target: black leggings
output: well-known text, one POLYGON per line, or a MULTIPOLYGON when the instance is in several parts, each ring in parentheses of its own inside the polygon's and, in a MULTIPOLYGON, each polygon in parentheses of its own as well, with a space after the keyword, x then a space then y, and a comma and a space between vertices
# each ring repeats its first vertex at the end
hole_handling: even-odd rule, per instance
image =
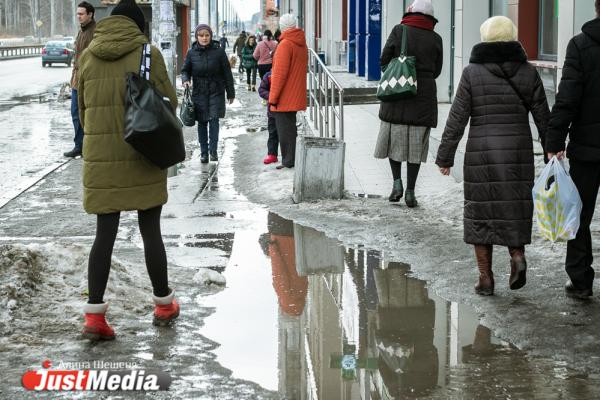
MULTIPOLYGON (((416 164, 407 162, 407 189, 414 190, 419 172, 421 163, 416 164)), ((402 163, 389 159, 394 181, 395 180, 401 179, 401 171, 402 163)))
MULTIPOLYGON (((103 297, 107 284, 110 270, 112 253, 119 225, 120 212, 108 214, 97 214, 97 228, 96 237, 89 256, 88 277, 89 304, 98 304, 103 303, 103 297)), ((138 221, 141 235, 143 240, 146 265, 153 288, 154 296, 163 297, 169 294, 166 254, 160 228, 160 218, 162 205, 148 210, 138 211, 138 221)))

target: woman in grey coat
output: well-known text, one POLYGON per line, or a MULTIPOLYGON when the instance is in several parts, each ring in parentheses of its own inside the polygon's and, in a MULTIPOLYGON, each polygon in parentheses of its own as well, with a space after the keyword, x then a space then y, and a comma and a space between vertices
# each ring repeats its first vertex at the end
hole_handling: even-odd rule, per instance
POLYGON ((382 69, 400 55, 403 26, 407 28, 407 55, 416 57, 417 82, 417 96, 389 102, 382 102, 379 109, 380 130, 374 154, 376 158, 388 158, 394 180, 392 192, 389 197, 389 202, 398 202, 404 194, 401 172, 402 162, 407 162, 407 186, 405 196, 405 201, 408 207, 416 207, 417 203, 414 191, 421 163, 426 161, 428 150, 430 129, 437 126, 438 113, 436 79, 441 74, 443 59, 442 38, 432 30, 438 21, 433 16, 433 7, 429 0, 416 0, 409 7, 400 24, 394 27, 382 51, 380 62, 382 69))
POLYGON ((507 246, 511 255, 509 286, 514 290, 523 287, 526 282, 526 264, 524 246, 531 242, 533 205, 531 192, 535 175, 532 137, 528 114, 532 112, 543 146, 550 114, 543 85, 535 67, 527 62, 527 57, 520 43, 516 41, 518 31, 510 19, 498 16, 488 19, 481 27, 482 42, 473 48, 469 64, 464 70, 446 125, 438 152, 436 162, 442 174, 449 175, 454 162, 455 153, 470 117, 471 121, 464 162, 464 242, 474 245, 480 276, 474 291, 481 295, 492 295, 494 291, 494 281, 492 271, 492 257, 493 245, 507 246))

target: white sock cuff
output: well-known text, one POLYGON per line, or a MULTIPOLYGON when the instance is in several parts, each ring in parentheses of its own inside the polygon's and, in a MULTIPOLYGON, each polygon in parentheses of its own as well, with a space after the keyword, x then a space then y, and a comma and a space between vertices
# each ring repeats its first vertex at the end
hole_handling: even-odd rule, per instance
POLYGON ((105 314, 107 310, 108 306, 108 302, 103 302, 105 303, 97 304, 92 304, 86 303, 83 308, 84 312, 84 313, 97 314, 105 314))
POLYGON ((158 305, 166 305, 171 304, 174 298, 174 290, 171 290, 171 293, 168 295, 164 297, 158 297, 153 295, 153 299, 155 304, 158 305))

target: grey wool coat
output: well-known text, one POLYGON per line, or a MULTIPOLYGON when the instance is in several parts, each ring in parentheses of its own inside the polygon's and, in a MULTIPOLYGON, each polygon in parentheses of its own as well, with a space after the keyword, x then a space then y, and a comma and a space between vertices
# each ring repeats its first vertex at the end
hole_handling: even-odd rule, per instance
POLYGON ((453 167, 455 153, 470 117, 470 127, 464 162, 464 241, 471 244, 487 244, 519 247, 531 242, 533 204, 531 192, 535 176, 532 135, 528 116, 531 111, 543 145, 546 133, 550 114, 542 82, 534 66, 528 63, 525 52, 519 42, 503 42, 481 43, 473 48, 469 64, 464 70, 447 122, 437 156, 436 164, 441 167, 453 167), (507 78, 511 80, 520 94, 508 83, 507 78))

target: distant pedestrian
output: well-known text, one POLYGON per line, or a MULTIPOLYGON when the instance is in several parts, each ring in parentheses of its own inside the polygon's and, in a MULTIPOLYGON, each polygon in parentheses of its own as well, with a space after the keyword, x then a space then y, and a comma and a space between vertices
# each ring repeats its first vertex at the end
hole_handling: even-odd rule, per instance
MULTIPOLYGON (((108 305, 103 299, 111 266, 111 256, 118 230, 121 211, 137 210, 147 269, 153 289, 154 308, 154 324, 164 326, 179 315, 179 306, 174 297, 174 292, 168 285, 167 260, 160 227, 160 218, 162 207, 167 201, 167 172, 148 162, 123 139, 123 132, 125 110, 123 102, 126 90, 125 74, 129 72, 139 73, 143 46, 148 43, 148 38, 143 33, 145 22, 143 13, 133 0, 122 0, 113 10, 111 16, 104 18, 98 23, 93 40, 88 49, 80 58, 79 71, 79 104, 82 124, 86 132, 84 141, 83 168, 83 204, 86 212, 97 215, 96 237, 90 252, 88 271, 88 302, 84 308, 85 314, 84 337, 93 340, 114 339, 114 331, 106 322, 105 315, 108 305)), ((150 82, 169 100, 174 110, 177 106, 177 95, 170 82, 162 55, 159 49, 152 45, 150 82)), ((119 302, 127 302, 128 298, 122 298, 119 302)))
POLYGON ((272 66, 272 58, 275 51, 278 43, 273 38, 272 32, 269 30, 265 30, 264 35, 264 39, 259 42, 254 52, 254 57, 258 62, 258 70, 261 81, 266 73, 271 70, 272 66))
POLYGON ((221 48, 226 49, 229 45, 229 43, 227 38, 224 34, 220 39, 219 41, 220 45, 221 48))
POLYGON ((531 243, 533 207, 532 192, 535 174, 532 136, 529 120, 529 111, 533 115, 543 147, 550 114, 542 81, 535 67, 527 62, 525 51, 517 40, 517 29, 509 18, 498 16, 486 20, 480 28, 482 42, 473 47, 469 65, 465 68, 452 105, 437 155, 436 163, 443 175, 449 175, 454 163, 455 154, 469 118, 471 122, 464 160, 464 242, 474 245, 479 274, 479 280, 475 288, 476 293, 482 295, 494 295, 494 282, 492 268, 493 245, 507 246, 511 257, 509 287, 513 290, 523 287, 526 282, 526 272, 525 245, 531 243))
MULTIPOLYGON (((272 112, 267 107, 268 127, 267 155, 262 162, 265 164, 269 164, 278 162, 278 151, 279 141, 275 118, 272 112)), ((261 98, 268 101, 271 84, 271 71, 268 71, 262 79, 258 91, 261 98)))
POLYGON ((274 113, 281 151, 282 163, 276 169, 293 168, 295 164, 295 156, 297 132, 296 119, 296 113, 306 109, 306 96, 307 91, 306 82, 306 75, 308 60, 308 51, 304 31, 296 26, 296 18, 291 14, 283 14, 280 19, 280 27, 282 32, 281 39, 274 56, 271 80, 271 88, 269 98, 270 110, 274 113))
POLYGON ((242 31, 234 43, 234 45, 232 51, 237 54, 239 60, 240 60, 238 72, 242 74, 246 73, 242 65, 242 51, 246 43, 247 38, 246 33, 245 31, 242 31))
POLYGON ((389 36, 381 54, 380 63, 383 70, 395 58, 400 56, 402 44, 402 31, 406 28, 406 55, 416 57, 416 71, 418 83, 416 96, 388 102, 382 102, 379 109, 380 129, 374 155, 378 159, 388 158, 394 180, 392 191, 389 197, 389 202, 399 202, 404 195, 407 207, 415 207, 419 204, 416 199, 415 188, 421 164, 427 160, 431 127, 436 127, 438 120, 437 89, 435 80, 441 73, 443 61, 442 38, 433 30, 438 21, 434 16, 433 6, 429 0, 415 0, 404 15, 401 24, 395 26, 389 36), (402 162, 407 162, 407 185, 405 194, 401 174, 402 162))
POLYGON ((278 28, 275 32, 273 38, 274 36, 274 40, 278 42, 280 41, 281 34, 281 30, 278 28))
POLYGON ((242 64, 246 70, 247 78, 248 91, 256 91, 256 80, 258 64, 253 55, 257 46, 256 39, 254 35, 250 35, 242 51, 242 64))
POLYGON ((584 300, 592 296, 592 289, 595 273, 592 267, 593 257, 590 224, 594 214, 597 196, 600 185, 600 68, 600 0, 595 0, 597 18, 583 24, 582 32, 571 39, 567 47, 566 57, 561 80, 550 120, 546 149, 549 158, 555 155, 560 159, 564 158, 566 136, 570 136, 567 151, 570 168, 570 175, 578 190, 583 206, 580 218, 580 225, 576 237, 568 242, 565 264, 565 268, 570 280, 565 287, 567 296, 584 300))
POLYGON ((76 12, 77 18, 80 25, 80 30, 75 41, 75 51, 73 67, 71 79, 71 116, 75 132, 74 143, 74 149, 64 153, 64 157, 77 157, 82 155, 84 132, 80 121, 78 103, 78 84, 77 75, 79 67, 79 57, 84 50, 88 47, 93 37, 96 24, 94 18, 95 8, 89 3, 85 1, 78 4, 76 12))
POLYGON ((201 150, 201 163, 208 163, 210 154, 211 161, 218 161, 219 118, 225 118, 225 98, 227 97, 229 104, 233 103, 235 96, 234 82, 229 61, 224 49, 220 48, 218 42, 212 40, 213 32, 207 24, 199 24, 195 31, 196 40, 188 52, 181 71, 183 85, 187 88, 193 85, 192 98, 195 106, 196 116, 198 123, 198 133, 201 150))

